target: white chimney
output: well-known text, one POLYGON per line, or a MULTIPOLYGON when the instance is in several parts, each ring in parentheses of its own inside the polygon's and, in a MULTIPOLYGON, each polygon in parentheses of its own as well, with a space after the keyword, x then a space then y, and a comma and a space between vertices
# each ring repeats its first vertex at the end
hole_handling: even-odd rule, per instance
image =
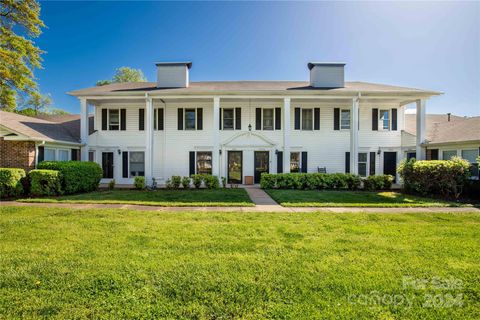
POLYGON ((345 63, 323 63, 311 62, 307 64, 310 71, 310 86, 317 88, 340 88, 344 87, 344 69, 345 63))
POLYGON ((185 88, 189 86, 189 70, 192 66, 192 62, 162 62, 156 63, 157 69, 157 88, 185 88))

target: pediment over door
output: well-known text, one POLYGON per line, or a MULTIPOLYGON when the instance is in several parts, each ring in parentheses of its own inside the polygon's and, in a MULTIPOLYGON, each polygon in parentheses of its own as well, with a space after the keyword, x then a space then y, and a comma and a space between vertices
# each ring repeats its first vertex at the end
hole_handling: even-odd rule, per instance
POLYGON ((236 135, 227 139, 220 144, 224 147, 259 147, 268 148, 273 147, 277 144, 272 141, 264 136, 258 133, 252 132, 244 132, 236 135))

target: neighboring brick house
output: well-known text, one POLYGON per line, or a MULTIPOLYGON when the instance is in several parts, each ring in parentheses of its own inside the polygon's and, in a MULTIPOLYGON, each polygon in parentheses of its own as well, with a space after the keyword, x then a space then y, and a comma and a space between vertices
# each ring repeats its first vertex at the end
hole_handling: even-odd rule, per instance
POLYGON ((41 119, 4 111, 0 111, 0 167, 22 168, 28 171, 35 168, 38 163, 44 160, 79 160, 80 158, 79 115, 57 116, 49 116, 45 119, 41 119))

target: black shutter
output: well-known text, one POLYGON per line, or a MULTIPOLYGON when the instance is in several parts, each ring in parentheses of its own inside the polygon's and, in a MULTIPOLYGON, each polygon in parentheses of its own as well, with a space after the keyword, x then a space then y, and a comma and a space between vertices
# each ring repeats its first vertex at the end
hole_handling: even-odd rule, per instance
POLYGON ((77 149, 71 149, 71 159, 72 161, 76 161, 80 160, 78 156, 79 154, 79 150, 77 149))
POLYGON ((101 113, 102 115, 102 130, 107 130, 108 118, 107 112, 108 110, 104 108, 101 113))
POLYGON ((127 178, 129 177, 128 158, 128 153, 127 151, 123 151, 122 154, 122 174, 123 178, 127 178))
POLYGON ((222 130, 222 125, 223 119, 222 112, 222 108, 219 108, 219 130, 222 130))
POLYGON ((183 130, 183 120, 184 122, 183 115, 183 109, 181 108, 180 107, 177 111, 177 126, 178 130, 183 130))
POLYGON ((390 111, 392 111, 392 124, 391 126, 393 131, 396 131, 397 129, 397 110, 398 109, 394 108, 390 111))
POLYGON ((145 129, 145 109, 141 108, 140 110, 139 108, 139 130, 142 131, 145 129))
POLYGON ((350 173, 350 152, 346 152, 345 155, 345 173, 350 173))
POLYGON ((376 158, 376 153, 374 152, 370 152, 370 162, 369 175, 375 175, 376 158))
POLYGON ((235 129, 237 130, 241 130, 241 108, 235 108, 235 129))
POLYGON ((334 130, 340 130, 340 109, 338 108, 334 108, 334 130))
POLYGON ((281 130, 281 108, 275 108, 275 130, 281 130))
POLYGON ((300 130, 300 115, 301 111, 300 108, 294 108, 294 130, 300 130))
POLYGON ((314 130, 320 130, 320 108, 314 108, 314 130))
POLYGON ((37 163, 39 163, 43 161, 44 161, 44 148, 43 146, 39 146, 38 148, 38 152, 37 163))
POLYGON ((379 109, 376 108, 372 109, 372 129, 373 131, 377 131, 378 129, 378 110, 379 109))
POLYGON ((277 173, 283 173, 283 153, 282 151, 278 151, 277 154, 277 173))
POLYGON ((304 151, 301 154, 302 159, 301 168, 301 172, 303 173, 307 173, 308 162, 307 153, 308 152, 304 151))
POLYGON ((430 149, 431 153, 431 159, 429 160, 438 160, 439 158, 439 149, 430 149))
POLYGON ((158 130, 164 130, 164 108, 159 108, 157 111, 157 122, 158 122, 157 126, 158 130))
POLYGON ((190 151, 189 154, 189 175, 191 176, 195 174, 195 153, 194 151, 190 151))
POLYGON ((196 117, 197 115, 197 130, 203 130, 203 108, 197 108, 196 117))
POLYGON ((120 130, 125 131, 126 129, 126 109, 120 109, 120 130))
POLYGON ((262 109, 260 108, 256 108, 255 114, 256 120, 255 118, 256 124, 255 130, 261 130, 262 124, 262 109))

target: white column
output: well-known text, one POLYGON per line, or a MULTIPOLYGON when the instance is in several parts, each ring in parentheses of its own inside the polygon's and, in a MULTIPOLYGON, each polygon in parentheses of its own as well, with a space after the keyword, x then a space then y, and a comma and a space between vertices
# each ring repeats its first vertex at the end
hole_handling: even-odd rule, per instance
POLYGON ((291 113, 290 110, 291 98, 284 98, 283 119, 284 119, 283 124, 283 142, 284 146, 283 157, 283 167, 284 165, 283 172, 286 173, 290 173, 290 135, 291 131, 290 126, 291 123, 290 118, 291 113))
POLYGON ((353 98, 352 103, 350 114, 350 119, 351 117, 350 124, 350 173, 354 174, 358 174, 358 132, 359 110, 359 98, 353 98))
POLYGON ((82 145, 81 150, 81 161, 88 161, 88 122, 89 124, 88 115, 88 106, 86 98, 81 98, 80 101, 80 136, 82 145))
POLYGON ((426 99, 421 99, 416 101, 416 160, 425 160, 425 149, 421 146, 425 141, 426 116, 426 99))
POLYGON ((213 143, 212 156, 212 174, 217 176, 220 180, 220 154, 219 156, 220 144, 219 120, 220 114, 220 97, 213 97, 213 135, 212 139, 213 143))
POLYGON ((146 95, 145 121, 145 177, 147 185, 151 184, 153 175, 153 102, 151 98, 146 95))

